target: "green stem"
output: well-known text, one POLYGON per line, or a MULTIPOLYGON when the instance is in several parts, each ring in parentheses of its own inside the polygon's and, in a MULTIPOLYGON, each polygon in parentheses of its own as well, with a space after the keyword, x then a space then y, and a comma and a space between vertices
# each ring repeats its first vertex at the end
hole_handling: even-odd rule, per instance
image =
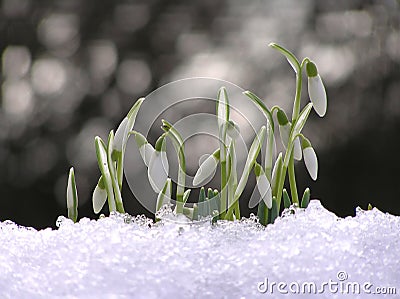
MULTIPOLYGON (((300 113, 301 96, 302 88, 302 74, 303 66, 307 59, 305 58, 302 62, 300 66, 299 71, 296 75, 296 91, 292 117, 292 127, 295 124, 300 113)), ((298 194, 295 176, 294 161, 294 154, 292 149, 292 154, 291 152, 288 168, 289 166, 289 174, 288 172, 291 194, 293 203, 299 203, 298 194)), ((280 203, 281 196, 277 198, 278 203, 280 203)))
POLYGON ((121 191, 122 191, 123 173, 123 162, 124 156, 123 152, 118 156, 117 161, 117 174, 118 184, 121 191))
POLYGON ((184 197, 185 187, 186 169, 186 165, 184 151, 184 147, 183 140, 181 136, 177 130, 166 120, 162 120, 163 125, 162 128, 167 134, 167 135, 171 140, 173 144, 178 155, 179 162, 178 177, 176 197, 176 213, 183 213, 184 197))
POLYGON ((226 177, 227 179, 226 170, 226 158, 225 153, 226 155, 225 149, 225 145, 222 145, 222 149, 221 153, 223 153, 220 157, 224 159, 220 161, 221 173, 221 183, 220 200, 221 214, 221 218, 224 219, 226 214, 226 205, 227 195, 226 184, 227 182, 226 177))
MULTIPOLYGON (((288 173, 290 186, 291 194, 293 203, 299 203, 297 188, 296 184, 295 173, 294 165, 293 150, 291 156, 289 163, 288 173)), ((279 206, 278 208, 280 208, 279 206)))

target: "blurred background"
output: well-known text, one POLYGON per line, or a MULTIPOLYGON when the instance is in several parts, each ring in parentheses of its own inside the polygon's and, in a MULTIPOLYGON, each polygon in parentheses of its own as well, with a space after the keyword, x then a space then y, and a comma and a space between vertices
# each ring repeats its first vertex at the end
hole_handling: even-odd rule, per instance
MULTIPOLYGON (((0 111, 0 220, 10 219, 22 225, 38 228, 54 227, 57 216, 66 214, 65 190, 68 170, 71 165, 75 167, 79 197, 79 216, 93 218, 91 195, 99 175, 93 142, 94 135, 106 137, 109 131, 117 126, 136 99, 173 80, 196 76, 208 76, 230 81, 254 92, 264 99, 268 107, 277 103, 288 109, 294 95, 294 73, 284 58, 266 46, 271 40, 282 44, 301 58, 307 56, 316 62, 326 87, 329 101, 327 116, 322 120, 313 112, 305 130, 319 156, 320 169, 318 182, 312 182, 301 161, 297 166, 297 179, 300 192, 307 186, 311 187, 312 197, 320 199, 325 207, 341 216, 353 215, 357 206, 366 208, 368 203, 392 214, 400 215, 400 4, 397 0, 259 1, 226 0, 164 1, 159 0, 105 1, 53 0, 2 0, 0 6, 1 92, 0 111)), ((132 214, 146 213, 125 185, 123 197, 126 210, 132 214)), ((307 93, 303 90, 303 105, 307 100, 307 93)))

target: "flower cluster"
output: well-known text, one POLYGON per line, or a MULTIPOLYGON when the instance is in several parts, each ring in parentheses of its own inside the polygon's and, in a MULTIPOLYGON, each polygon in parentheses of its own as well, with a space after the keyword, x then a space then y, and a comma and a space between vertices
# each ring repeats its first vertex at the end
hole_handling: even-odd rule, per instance
MULTIPOLYGON (((230 117, 230 105, 227 91, 223 86, 217 93, 216 112, 219 137, 219 146, 214 152, 202 158, 193 180, 193 187, 200 187, 198 202, 190 206, 186 205, 192 189, 186 189, 185 181, 186 175, 186 159, 184 145, 181 135, 172 124, 162 119, 162 133, 153 147, 140 132, 133 131, 136 116, 144 99, 139 99, 119 126, 115 134, 111 130, 106 144, 99 136, 95 138, 96 153, 101 175, 93 193, 93 211, 99 214, 108 198, 108 206, 110 211, 124 212, 121 194, 124 153, 129 136, 133 134, 143 162, 147 168, 147 174, 150 185, 157 195, 156 210, 160 210, 163 206, 175 204, 175 213, 184 215, 193 220, 210 217, 214 221, 219 219, 232 220, 240 218, 239 200, 246 186, 251 172, 255 175, 257 188, 260 196, 258 202, 249 202, 250 207, 258 206, 258 216, 261 224, 273 223, 280 213, 282 198, 284 208, 294 204, 306 208, 310 198, 310 189, 306 188, 300 201, 297 190, 295 175, 295 160, 304 162, 310 177, 315 181, 318 176, 318 159, 310 141, 302 132, 312 109, 322 118, 327 112, 327 98, 324 86, 315 63, 308 58, 304 58, 301 63, 291 52, 274 42, 270 46, 284 55, 296 74, 296 92, 291 119, 281 107, 275 106, 269 109, 259 97, 250 91, 243 92, 264 114, 266 122, 258 131, 249 150, 241 177, 237 175, 236 140, 240 133, 240 128, 230 117), (172 199, 172 184, 166 150, 166 138, 172 142, 179 160, 175 200, 172 199), (301 99, 302 79, 304 68, 308 79, 308 93, 310 101, 301 109, 301 99), (218 166, 220 170, 220 190, 202 187, 206 180, 215 174, 218 166), (277 127, 284 151, 276 154, 276 129, 277 127), (265 158, 262 164, 256 161, 265 142, 265 158), (283 186, 287 176, 289 180, 290 195, 283 186)), ((67 204, 69 217, 75 221, 77 220, 77 205, 78 199, 73 168, 71 168, 67 187, 67 204)))

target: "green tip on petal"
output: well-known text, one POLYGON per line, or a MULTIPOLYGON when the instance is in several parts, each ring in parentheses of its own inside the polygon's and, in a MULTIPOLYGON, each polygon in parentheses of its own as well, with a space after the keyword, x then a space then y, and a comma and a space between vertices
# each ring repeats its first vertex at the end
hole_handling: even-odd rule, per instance
POLYGON ((302 136, 301 141, 301 147, 303 150, 309 147, 312 147, 311 142, 306 137, 302 136))
POLYGON ((308 78, 309 77, 316 77, 318 75, 318 71, 316 65, 312 61, 308 61, 306 65, 306 70, 308 78))
POLYGON ((368 206, 369 207, 366 209, 371 210, 373 209, 373 207, 369 202, 368 206))
POLYGON ((289 123, 289 121, 286 114, 282 109, 278 108, 277 115, 278 122, 280 126, 284 126, 289 123))

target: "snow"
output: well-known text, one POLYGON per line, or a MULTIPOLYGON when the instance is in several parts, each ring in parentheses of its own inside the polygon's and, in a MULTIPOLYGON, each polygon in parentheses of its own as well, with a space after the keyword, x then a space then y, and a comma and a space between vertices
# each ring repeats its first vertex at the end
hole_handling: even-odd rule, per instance
POLYGON ((155 224, 143 216, 131 217, 127 215, 117 214, 97 220, 82 219, 76 224, 61 216, 58 221, 59 230, 44 229, 40 231, 19 226, 10 221, 0 222, 0 298, 395 298, 399 298, 400 288, 400 217, 383 213, 375 208, 370 211, 357 210, 356 217, 339 218, 322 207, 319 201, 313 200, 306 210, 292 208, 284 212, 284 216, 266 228, 261 227, 254 216, 242 221, 228 222, 220 221, 216 226, 206 222, 191 224, 166 219, 155 224), (320 291, 324 283, 331 282, 332 292, 327 284, 322 294, 311 294, 301 289, 305 282, 315 284, 320 291), (341 294, 341 286, 344 290, 345 283, 355 283, 361 287, 360 294, 341 294), (387 292, 397 291, 397 295, 366 295, 363 286, 372 293, 380 287, 387 292), (300 286, 300 291, 295 290, 296 284, 300 286), (265 289, 267 279, 270 288, 265 289), (281 293, 277 287, 280 282, 281 286, 281 293), (334 285, 338 287, 336 294, 334 285))

